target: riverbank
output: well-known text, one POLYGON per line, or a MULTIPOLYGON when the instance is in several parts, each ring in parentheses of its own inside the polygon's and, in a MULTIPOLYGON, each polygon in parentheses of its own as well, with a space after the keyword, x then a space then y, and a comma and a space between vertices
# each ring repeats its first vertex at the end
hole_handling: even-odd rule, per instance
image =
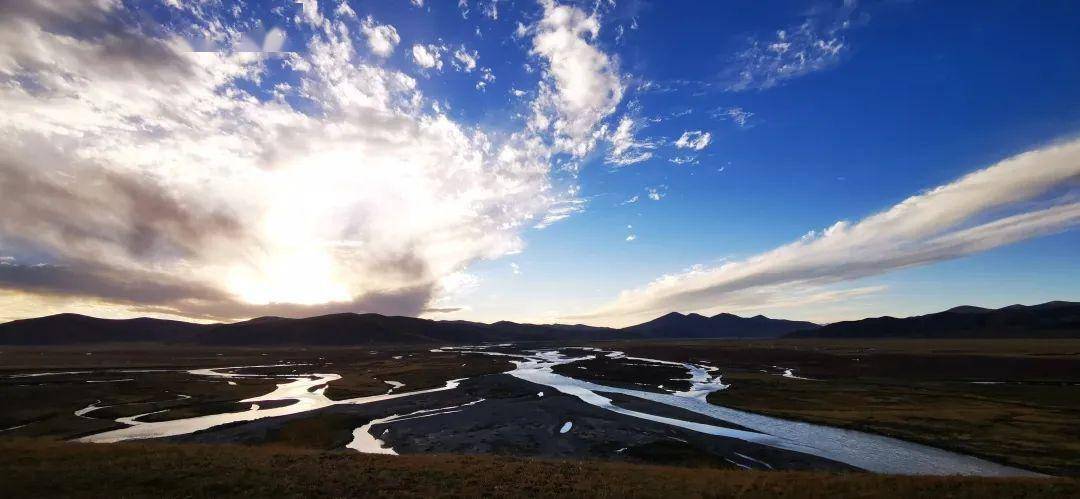
POLYGON ((1080 432, 1074 422, 1080 419, 1080 340, 777 340, 743 341, 730 340, 653 343, 626 343, 604 346, 676 361, 705 362, 722 367, 723 380, 732 386, 709 396, 710 403, 772 416, 863 431, 903 439, 1044 473, 1058 475, 1080 476, 1080 432))

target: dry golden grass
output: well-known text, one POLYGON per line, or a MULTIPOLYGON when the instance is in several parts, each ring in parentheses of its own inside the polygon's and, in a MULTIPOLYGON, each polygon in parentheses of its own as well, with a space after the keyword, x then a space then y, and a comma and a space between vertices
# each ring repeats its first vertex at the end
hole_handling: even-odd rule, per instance
POLYGON ((487 456, 416 455, 412 456, 363 455, 343 452, 317 452, 271 447, 212 446, 138 443, 104 445, 78 444, 26 440, 0 442, 0 489, 5 497, 102 497, 361 496, 453 497, 457 496, 532 497, 948 497, 960 498, 1023 497, 1078 497, 1080 484, 1076 479, 996 479, 953 477, 906 477, 852 473, 760 472, 678 468, 617 463, 540 460, 487 456))

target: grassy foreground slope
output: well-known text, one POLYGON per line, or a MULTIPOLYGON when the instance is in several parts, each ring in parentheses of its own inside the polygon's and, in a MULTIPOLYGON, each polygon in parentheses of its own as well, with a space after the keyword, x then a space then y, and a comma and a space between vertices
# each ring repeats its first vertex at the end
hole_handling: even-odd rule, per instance
POLYGON ((1063 478, 1043 479, 994 479, 951 477, 904 477, 854 473, 760 472, 664 467, 601 462, 535 460, 496 456, 470 456, 424 455, 402 456, 364 455, 340 452, 318 452, 268 447, 212 446, 138 443, 103 445, 65 443, 39 440, 12 440, 0 442, 0 489, 5 497, 82 497, 371 496, 401 496, 658 497, 1005 497, 1080 497, 1080 480, 1063 478))

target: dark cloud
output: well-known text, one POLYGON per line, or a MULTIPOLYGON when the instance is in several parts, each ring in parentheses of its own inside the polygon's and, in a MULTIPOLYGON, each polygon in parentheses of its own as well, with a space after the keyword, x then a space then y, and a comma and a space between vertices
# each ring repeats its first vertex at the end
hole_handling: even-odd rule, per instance
POLYGON ((0 199, 0 236, 33 248, 61 244, 51 250, 60 254, 90 246, 99 250, 115 247, 134 257, 150 257, 156 255, 183 257, 197 254, 204 243, 212 237, 243 238, 243 230, 239 220, 219 210, 186 204, 148 178, 127 176, 85 164, 70 176, 50 175, 46 156, 46 164, 25 165, 9 160, 0 160, 0 189, 4 194, 0 199))
POLYGON ((104 38, 96 48, 95 61, 104 65, 118 77, 128 76, 136 74, 148 80, 163 83, 169 83, 192 73, 190 63, 172 47, 163 41, 145 37, 126 31, 117 31, 104 38))
POLYGON ((103 28, 108 21, 107 9, 103 7, 102 3, 89 0, 0 0, 0 16, 8 18, 17 18, 29 20, 49 31, 62 29, 69 32, 76 32, 81 31, 89 34, 103 28), (85 23, 85 28, 80 29, 79 22, 85 23))
POLYGON ((93 297, 108 302, 128 304, 173 304, 194 300, 219 300, 227 298, 214 289, 194 283, 177 282, 175 278, 149 273, 126 270, 122 271, 97 267, 92 264, 71 266, 67 265, 25 265, 5 263, 0 265, 0 288, 43 295, 93 297))
MULTIPOLYGON (((175 277, 153 273, 97 267, 92 262, 73 265, 28 265, 0 263, 0 288, 38 295, 93 298, 108 303, 129 306, 142 313, 171 314, 207 320, 232 321, 262 316, 301 317, 350 312, 358 313, 373 312, 389 315, 416 316, 427 310, 426 305, 433 297, 433 286, 426 285, 398 290, 374 292, 360 296, 351 301, 308 305, 283 303, 255 304, 243 303, 212 287, 193 282, 178 281, 175 277)), ((439 311, 452 311, 452 309, 435 309, 439 311)))
MULTIPOLYGON (((136 77, 163 84, 177 81, 192 73, 190 63, 163 39, 148 35, 145 28, 149 25, 113 8, 112 4, 88 0, 0 0, 0 16, 34 25, 44 31, 86 43, 87 50, 79 53, 79 66, 96 67, 99 71, 116 79, 128 79, 136 77)), ((49 70, 52 61, 42 58, 33 45, 21 47, 8 47, 9 54, 21 70, 32 75, 36 71, 49 70)))
POLYGON ((196 208, 188 207, 148 179, 128 177, 105 171, 103 178, 107 188, 119 195, 120 200, 126 202, 130 226, 126 243, 129 252, 136 255, 146 255, 162 244, 191 250, 204 238, 211 235, 222 235, 238 238, 243 230, 239 221, 220 211, 198 212, 196 208))

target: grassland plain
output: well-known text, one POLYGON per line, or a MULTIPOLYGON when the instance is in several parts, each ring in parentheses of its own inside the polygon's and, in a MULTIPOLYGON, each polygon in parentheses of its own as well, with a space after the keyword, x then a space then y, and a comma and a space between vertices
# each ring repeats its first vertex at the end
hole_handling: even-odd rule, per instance
MULTIPOLYGON (((277 363, 320 364, 344 377, 331 385, 331 399, 386 392, 388 380, 403 382, 410 390, 438 386, 447 379, 507 371, 511 365, 501 358, 429 352, 427 348, 261 349, 209 349, 168 346, 69 348, 11 348, 0 353, 0 372, 90 371, 66 377, 4 378, 0 416, 5 427, 30 424, 0 436, 0 488, 6 496, 198 496, 278 495, 289 496, 398 495, 814 497, 882 496, 1007 497, 1076 497, 1080 439, 1074 422, 1080 419, 1080 341, 865 341, 810 340, 708 341, 605 342, 601 346, 639 356, 710 364, 720 368, 731 388, 712 394, 710 402, 777 416, 869 431, 946 448, 1067 478, 1044 480, 880 476, 861 473, 733 471, 715 459, 650 447, 648 456, 629 456, 634 462, 542 460, 509 456, 411 455, 401 457, 356 455, 342 450, 332 434, 343 424, 333 414, 296 420, 256 445, 200 445, 157 442, 104 445, 72 444, 60 440, 117 426, 111 419, 170 407, 167 418, 219 411, 243 397, 267 392, 273 383, 264 379, 197 382, 168 370, 277 363), (125 379, 117 370, 165 369, 123 383, 90 383, 86 380, 125 379), (118 406, 97 411, 93 419, 74 417, 71 412, 97 400, 118 406), (191 399, 171 400, 173 394, 187 394, 191 399)), ((686 374, 660 366, 625 370, 599 359, 583 363, 573 374, 610 384, 665 383, 686 374)))
POLYGON ((0 429, 16 428, 0 432, 0 436, 44 437, 65 439, 123 426, 111 420, 168 409, 167 413, 145 416, 144 421, 181 418, 239 410, 248 407, 235 401, 271 392, 276 380, 256 378, 215 379, 191 376, 183 372, 188 369, 235 366, 295 364, 294 371, 307 369, 309 364, 317 364, 343 376, 328 388, 327 396, 335 400, 386 393, 390 387, 385 381, 404 382, 406 391, 442 386, 447 380, 507 371, 512 367, 506 360, 488 357, 463 358, 454 353, 433 353, 425 349, 379 348, 280 348, 254 349, 250 348, 216 349, 183 347, 171 345, 145 345, 134 348, 129 345, 121 347, 10 347, 0 353, 0 429), (91 404, 108 407, 94 411, 93 418, 77 417, 74 412, 91 404), (11 377, 7 375, 49 371, 73 374, 35 377, 11 377))
POLYGON ((299 497, 391 496, 408 497, 745 497, 797 497, 820 498, 853 497, 940 497, 963 498, 1011 497, 1076 497, 1080 492, 1080 481, 1073 478, 997 479, 954 477, 908 477, 856 473, 756 472, 642 465, 593 461, 563 461, 491 456, 420 455, 391 456, 311 451, 287 448, 222 445, 182 445, 158 443, 129 443, 110 445, 70 444, 37 440, 9 440, 0 443, 0 489, 5 497, 224 497, 247 496, 299 497))

